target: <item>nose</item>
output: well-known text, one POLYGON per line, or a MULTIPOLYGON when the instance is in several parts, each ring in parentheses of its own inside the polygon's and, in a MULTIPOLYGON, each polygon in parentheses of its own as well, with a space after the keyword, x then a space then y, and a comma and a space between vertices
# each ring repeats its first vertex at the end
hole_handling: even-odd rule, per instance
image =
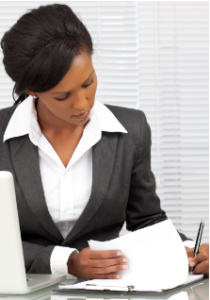
POLYGON ((88 103, 88 99, 87 98, 84 90, 83 89, 79 89, 81 90, 77 92, 74 96, 74 107, 75 111, 79 113, 84 112, 89 109, 88 103))

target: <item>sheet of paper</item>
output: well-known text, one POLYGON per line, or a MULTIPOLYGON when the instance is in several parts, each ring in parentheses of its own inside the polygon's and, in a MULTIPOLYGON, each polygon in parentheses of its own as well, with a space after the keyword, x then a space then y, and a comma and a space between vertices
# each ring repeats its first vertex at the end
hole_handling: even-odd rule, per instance
MULTIPOLYGON (((88 284, 93 284, 93 280, 88 280, 90 281, 86 281, 73 285, 60 285, 59 288, 61 289, 65 289, 69 290, 74 289, 85 289, 87 283, 88 284)), ((186 284, 199 280, 203 278, 203 275, 196 275, 188 274, 186 281, 183 284, 183 285, 186 284)), ((116 283, 116 281, 114 281, 115 284, 111 286, 119 286, 116 283)), ((100 283, 102 282, 98 281, 98 285, 102 285, 100 283)), ((163 290, 156 290, 156 292, 160 292, 163 290)), ((97 282, 97 280, 94 280, 95 285, 97 282)), ((105 285, 108 286, 110 286, 110 284, 105 285)), ((161 298, 156 298, 159 299, 161 298)), ((79 296, 78 298, 80 298, 79 296)), ((177 299, 179 299, 178 297, 177 299)))
POLYGON ((104 286, 126 286, 130 285, 135 286, 135 290, 140 291, 159 291, 173 288, 184 283, 186 281, 188 274, 188 261, 185 249, 182 241, 170 219, 157 224, 129 233, 113 240, 104 242, 94 241, 93 240, 89 241, 89 245, 92 250, 120 250, 128 259, 129 270, 121 271, 122 278, 118 280, 106 279, 96 279, 80 283, 71 288, 84 288, 86 284, 94 284, 104 286))
MULTIPOLYGON (((123 255, 127 256, 128 258, 129 269, 121 272, 122 277, 117 284, 124 283, 128 285, 135 285, 136 290, 155 290, 172 288, 185 282, 188 274, 188 261, 185 249, 182 241, 170 219, 157 224, 129 233, 128 234, 113 240, 105 242, 90 241, 89 244, 91 249, 96 250, 111 250, 118 249, 122 251, 123 255)), ((107 284, 105 280, 101 280, 101 284, 107 284)))
POLYGON ((185 282, 183 283, 186 284, 191 283, 192 282, 203 278, 204 276, 201 274, 195 275, 197 274, 188 274, 188 276, 185 282))

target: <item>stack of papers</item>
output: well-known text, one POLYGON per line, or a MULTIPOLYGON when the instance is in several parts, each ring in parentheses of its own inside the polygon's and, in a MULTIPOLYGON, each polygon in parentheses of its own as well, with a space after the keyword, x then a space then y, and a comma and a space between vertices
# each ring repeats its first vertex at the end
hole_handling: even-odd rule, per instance
POLYGON ((171 289, 183 284, 188 280, 190 282, 203 277, 202 275, 188 275, 188 260, 184 245, 177 231, 170 220, 167 220, 156 224, 127 234, 113 240, 104 242, 94 241, 93 240, 89 241, 89 245, 92 250, 121 250, 124 256, 128 258, 129 269, 120 272, 123 278, 119 279, 97 279, 86 281, 73 285, 59 286, 63 289, 85 289, 87 284, 105 287, 124 287, 133 286, 133 291, 151 291, 162 292, 160 291, 171 289))

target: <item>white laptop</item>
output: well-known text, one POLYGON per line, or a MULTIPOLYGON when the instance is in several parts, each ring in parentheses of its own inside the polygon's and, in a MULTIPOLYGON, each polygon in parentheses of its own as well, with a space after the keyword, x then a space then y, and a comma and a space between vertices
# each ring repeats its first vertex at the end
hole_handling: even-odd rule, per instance
POLYGON ((12 173, 5 171, 0 171, 0 294, 26 294, 57 283, 66 279, 66 276, 59 275, 31 274, 25 274, 24 260, 19 223, 16 200, 13 178, 12 173))

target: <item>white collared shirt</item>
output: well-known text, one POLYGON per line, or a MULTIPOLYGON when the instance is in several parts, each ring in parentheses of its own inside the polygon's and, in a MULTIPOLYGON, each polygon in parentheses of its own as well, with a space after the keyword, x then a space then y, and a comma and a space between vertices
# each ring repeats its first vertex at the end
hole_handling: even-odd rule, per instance
MULTIPOLYGON (((90 112, 90 120, 85 126, 82 137, 79 142, 66 168, 53 147, 45 137, 40 128, 37 118, 37 114, 33 99, 30 97, 21 103, 14 112, 9 122, 4 135, 4 142, 9 139, 28 134, 31 142, 38 147, 39 161, 42 182, 46 203, 53 220, 64 238, 65 238, 71 230, 84 209, 90 197, 92 182, 92 147, 101 139, 102 131, 128 133, 122 125, 108 108, 100 102, 96 101, 90 112)), ((50 262, 52 274, 57 273, 68 274, 67 267, 67 262, 70 254, 77 249, 59 246, 56 246, 52 253, 50 262)))
MULTIPOLYGON (((18 105, 9 122, 4 135, 4 142, 9 139, 28 134, 32 143, 38 147, 39 161, 41 175, 45 198, 48 209, 56 225, 64 238, 66 237, 71 230, 84 209, 90 197, 92 182, 92 147, 101 139, 102 131, 113 132, 119 132, 128 133, 122 125, 110 110, 100 102, 96 101, 90 113, 90 120, 85 127, 83 133, 82 137, 77 146, 66 168, 61 161, 55 150, 42 133, 37 120, 37 112, 32 98, 28 98, 18 105)), ((52 274, 59 273, 68 275, 67 264, 68 258, 75 249, 67 247, 55 246, 51 256, 50 262, 52 274)), ((194 247, 194 242, 190 241, 185 241, 184 245, 190 247, 194 247)))

